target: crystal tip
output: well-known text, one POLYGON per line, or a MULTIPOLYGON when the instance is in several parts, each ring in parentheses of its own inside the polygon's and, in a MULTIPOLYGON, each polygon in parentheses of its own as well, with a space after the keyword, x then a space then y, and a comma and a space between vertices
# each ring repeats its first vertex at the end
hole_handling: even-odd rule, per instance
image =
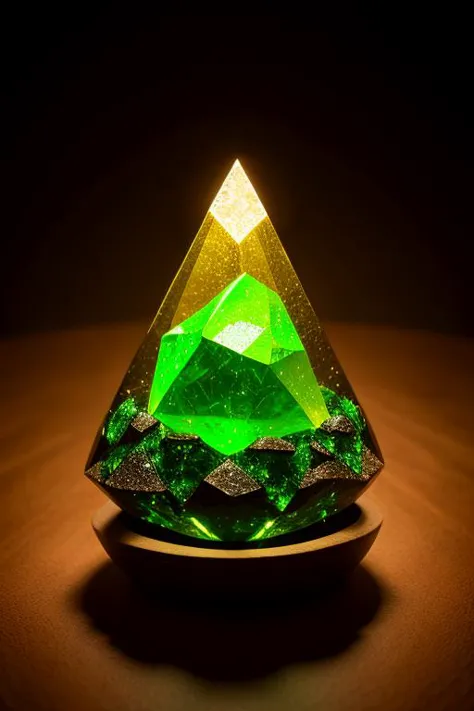
POLYGON ((211 214, 238 244, 267 216, 266 211, 239 160, 236 159, 214 200, 210 208, 211 214))

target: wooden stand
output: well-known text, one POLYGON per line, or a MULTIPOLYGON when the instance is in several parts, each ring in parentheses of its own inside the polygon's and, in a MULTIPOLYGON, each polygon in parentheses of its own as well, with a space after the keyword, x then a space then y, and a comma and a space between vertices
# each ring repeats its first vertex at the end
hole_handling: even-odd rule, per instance
POLYGON ((382 517, 372 502, 351 506, 346 516, 339 518, 341 528, 326 535, 321 533, 321 525, 309 527, 295 537, 296 542, 291 542, 291 537, 285 536, 285 543, 278 545, 277 540, 267 541, 265 547, 250 547, 234 549, 219 547, 202 547, 199 541, 185 537, 175 537, 175 542, 150 537, 138 531, 134 522, 114 504, 109 501, 93 514, 92 525, 101 543, 113 562, 134 580, 157 592, 174 594, 212 596, 258 594, 275 595, 291 591, 325 586, 347 575, 359 564, 373 544, 382 524, 382 517))

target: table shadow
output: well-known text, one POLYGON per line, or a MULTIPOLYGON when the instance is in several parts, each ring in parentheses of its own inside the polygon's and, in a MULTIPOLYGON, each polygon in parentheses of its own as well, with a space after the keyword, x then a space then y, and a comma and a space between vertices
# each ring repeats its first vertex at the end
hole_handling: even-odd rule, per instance
POLYGON ((314 661, 340 654, 360 639, 360 631, 375 618, 388 594, 364 566, 360 566, 344 581, 318 592, 305 593, 301 591, 294 595, 268 601, 256 599, 247 601, 214 599, 202 600, 194 597, 192 590, 178 597, 157 596, 139 588, 109 561, 95 571, 74 593, 73 604, 80 613, 86 617, 94 629, 106 635, 111 646, 131 658, 144 664, 172 665, 209 680, 220 681, 249 680, 266 676, 280 668, 300 662, 314 661))

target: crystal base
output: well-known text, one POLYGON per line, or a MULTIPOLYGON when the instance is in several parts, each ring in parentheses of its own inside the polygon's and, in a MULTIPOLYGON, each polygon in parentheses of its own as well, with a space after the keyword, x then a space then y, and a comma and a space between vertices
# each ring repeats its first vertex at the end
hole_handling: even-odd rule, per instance
POLYGON ((173 533, 131 517, 110 501, 94 513, 91 523, 99 540, 113 562, 130 577, 155 592, 191 596, 225 595, 230 596, 255 595, 257 591, 269 596, 278 596, 300 588, 307 590, 325 586, 349 574, 363 559, 376 539, 382 523, 382 516, 372 501, 355 504, 323 523, 316 524, 301 531, 274 539, 238 547, 219 543, 199 541, 173 533))

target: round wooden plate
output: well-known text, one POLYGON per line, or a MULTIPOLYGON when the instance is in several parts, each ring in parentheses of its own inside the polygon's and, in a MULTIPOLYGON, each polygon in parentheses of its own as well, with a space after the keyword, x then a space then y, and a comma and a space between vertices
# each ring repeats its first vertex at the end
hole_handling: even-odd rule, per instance
POLYGON ((261 546, 228 548, 213 544, 211 548, 197 540, 183 536, 169 536, 168 532, 132 519, 110 501, 94 513, 92 523, 95 532, 104 548, 114 563, 133 579, 159 592, 177 592, 202 595, 261 593, 274 595, 301 588, 321 587, 345 576, 355 568, 369 551, 381 527, 383 518, 372 501, 354 504, 336 517, 329 528, 326 524, 317 524, 292 535, 267 540, 261 546))

